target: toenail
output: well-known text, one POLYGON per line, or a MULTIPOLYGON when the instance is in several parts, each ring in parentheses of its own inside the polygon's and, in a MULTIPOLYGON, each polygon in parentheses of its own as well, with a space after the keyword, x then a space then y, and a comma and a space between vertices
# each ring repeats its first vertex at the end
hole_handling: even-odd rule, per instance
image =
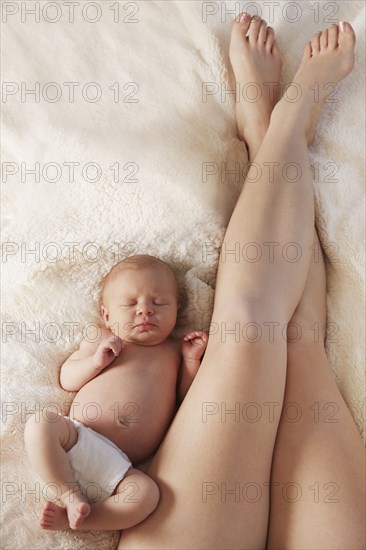
POLYGON ((343 32, 345 31, 344 22, 340 21, 339 22, 340 31, 343 32))
POLYGON ((251 16, 247 14, 242 14, 240 18, 240 22, 242 23, 247 22, 251 19, 251 16))
POLYGON ((252 18, 253 21, 259 21, 260 19, 261 18, 257 15, 254 15, 252 18))

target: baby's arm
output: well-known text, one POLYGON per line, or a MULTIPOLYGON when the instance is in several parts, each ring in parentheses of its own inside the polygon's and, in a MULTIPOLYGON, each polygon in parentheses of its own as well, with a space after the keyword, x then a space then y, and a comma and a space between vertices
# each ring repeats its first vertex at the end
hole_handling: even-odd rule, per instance
POLYGON ((113 336, 91 343, 83 339, 78 350, 71 354, 62 366, 60 373, 60 384, 65 390, 72 391, 77 391, 88 382, 94 378, 105 368, 110 364, 121 351, 123 346, 122 341, 118 336, 113 336))
POLYGON ((177 403, 180 405, 188 391, 195 377, 200 366, 202 356, 206 348, 208 340, 208 335, 202 331, 193 331, 185 334, 183 339, 182 352, 183 358, 178 381, 177 396, 177 403))

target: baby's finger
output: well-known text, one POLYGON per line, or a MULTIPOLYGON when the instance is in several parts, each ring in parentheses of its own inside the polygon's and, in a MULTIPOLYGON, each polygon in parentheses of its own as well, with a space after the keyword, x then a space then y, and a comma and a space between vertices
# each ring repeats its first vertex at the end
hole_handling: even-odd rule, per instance
POLYGON ((119 340, 116 340, 110 344, 110 348, 115 355, 118 355, 120 352, 122 348, 122 342, 119 338, 119 340))
POLYGON ((198 336, 199 336, 200 332, 198 331, 189 331, 184 335, 184 339, 186 340, 188 339, 192 339, 198 336))

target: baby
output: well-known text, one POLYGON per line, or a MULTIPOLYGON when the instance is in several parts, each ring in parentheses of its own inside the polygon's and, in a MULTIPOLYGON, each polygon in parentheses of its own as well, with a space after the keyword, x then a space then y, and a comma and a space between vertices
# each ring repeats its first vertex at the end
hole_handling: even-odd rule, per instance
POLYGON ((158 486, 150 477, 132 466, 146 460, 157 450, 179 405, 184 398, 197 372, 208 341, 208 335, 201 331, 186 333, 182 340, 170 336, 176 322, 179 305, 178 285, 174 273, 165 262, 149 255, 136 255, 119 262, 108 274, 103 282, 101 311, 105 325, 100 327, 98 338, 95 342, 83 340, 79 349, 72 354, 61 367, 60 383, 65 390, 77 392, 67 417, 48 410, 41 420, 33 416, 28 420, 25 430, 25 445, 32 465, 45 483, 57 488, 64 508, 48 501, 42 510, 41 527, 45 529, 125 529, 142 521, 156 508, 159 498, 158 486))

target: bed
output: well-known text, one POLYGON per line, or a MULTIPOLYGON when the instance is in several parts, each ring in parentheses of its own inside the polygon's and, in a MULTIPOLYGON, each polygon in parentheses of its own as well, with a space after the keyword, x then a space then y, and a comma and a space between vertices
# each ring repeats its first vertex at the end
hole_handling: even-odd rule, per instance
POLYGON ((339 19, 351 22, 358 37, 355 69, 327 106, 311 149, 316 205, 316 222, 327 261, 328 299, 327 355, 337 383, 364 440, 365 367, 364 362, 365 309, 364 304, 364 157, 365 151, 364 70, 365 2, 207 2, 175 1, 81 2, 73 7, 64 2, 2 2, 2 194, 3 198, 2 229, 3 288, 2 301, 2 549, 81 549, 87 547, 110 549, 117 547, 118 532, 53 532, 36 529, 47 489, 33 472, 25 454, 23 437, 25 422, 32 412, 42 415, 48 406, 66 414, 74 394, 59 387, 59 367, 86 334, 90 336, 99 320, 99 281, 118 260, 135 252, 155 255, 170 263, 177 274, 184 306, 174 333, 178 336, 188 329, 209 327, 219 253, 224 233, 244 181, 248 160, 245 146, 237 137, 233 93, 233 77, 228 56, 231 22, 241 9, 260 13, 275 29, 284 58, 282 86, 291 81, 309 35, 339 19))

